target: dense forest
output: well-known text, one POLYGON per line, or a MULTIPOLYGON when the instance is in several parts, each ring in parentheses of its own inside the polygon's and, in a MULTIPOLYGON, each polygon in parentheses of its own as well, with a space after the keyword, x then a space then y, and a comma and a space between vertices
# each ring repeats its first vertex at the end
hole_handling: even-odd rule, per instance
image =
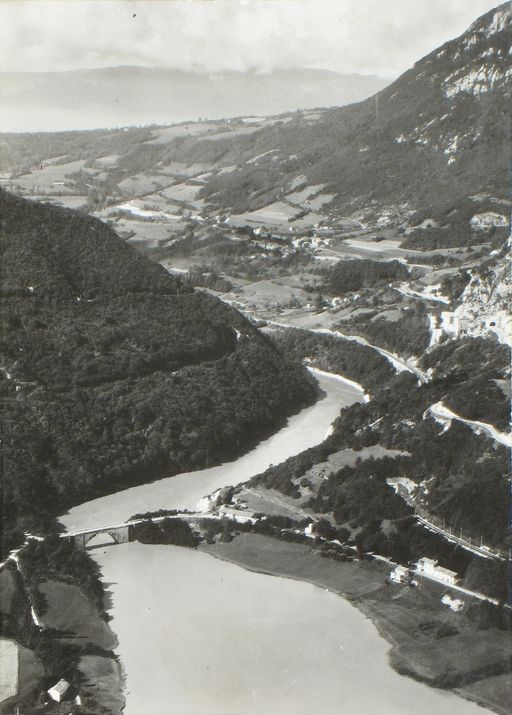
POLYGON ((359 314, 355 318, 340 321, 336 326, 342 333, 364 336, 369 342, 380 346, 399 354, 406 356, 423 354, 429 344, 430 336, 428 312, 424 304, 420 301, 416 301, 414 308, 406 307, 401 310, 399 318, 391 321, 371 311, 365 314, 359 314))
POLYGON ((398 261, 380 262, 369 259, 359 259, 357 260, 338 261, 331 270, 328 279, 328 290, 334 295, 339 295, 368 288, 374 289, 398 280, 406 280, 409 276, 409 272, 406 266, 398 261))
POLYGON ((395 372, 388 360, 372 348, 347 340, 341 340, 329 335, 324 335, 301 329, 272 329, 269 333, 272 340, 283 352, 301 360, 307 360, 315 367, 349 378, 363 385, 366 390, 372 393, 379 389, 393 378, 395 372))
POLYGON ((26 201, 0 192, 2 272, 0 379, 4 437, 2 513, 4 521, 4 551, 19 543, 25 530, 47 530, 53 516, 84 500, 142 482, 232 458, 275 428, 287 415, 314 400, 316 388, 299 362, 291 362, 235 310, 169 276, 164 269, 139 255, 98 220, 67 210, 26 201))

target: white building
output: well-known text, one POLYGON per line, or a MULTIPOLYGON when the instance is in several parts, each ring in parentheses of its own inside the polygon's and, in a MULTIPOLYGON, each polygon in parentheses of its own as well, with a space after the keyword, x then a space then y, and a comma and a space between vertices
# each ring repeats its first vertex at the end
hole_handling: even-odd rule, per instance
POLYGON ((455 598, 451 598, 450 594, 445 594, 441 599, 441 603, 448 606, 452 610, 456 612, 461 611, 464 607, 464 601, 460 599, 455 598))
POLYGON ((390 574, 390 581, 401 584, 408 584, 410 580, 410 573, 409 569, 401 565, 397 565, 394 570, 390 574))
POLYGON ((304 530, 304 532, 305 536, 310 537, 312 537, 314 534, 314 526, 313 522, 309 522, 311 523, 308 523, 304 530))
POLYGON ((239 523, 249 523, 254 524, 256 520, 253 516, 248 514, 240 513, 240 510, 235 508, 224 505, 221 505, 218 509, 218 513, 221 517, 223 516, 229 519, 233 519, 235 521, 239 523))
POLYGON ((432 574, 434 571, 436 564, 437 566, 437 561, 430 559, 426 557, 421 557, 423 558, 419 559, 416 565, 417 570, 427 574, 432 574))
POLYGON ((498 227, 506 227, 509 225, 509 221, 506 215, 499 214, 495 212, 484 212, 473 216, 470 221, 470 225, 473 230, 480 231, 489 231, 493 228, 498 227))
POLYGON ((396 493, 400 494, 401 490, 405 491, 408 495, 412 495, 417 489, 417 484, 410 479, 406 477, 393 477, 391 478, 387 478, 386 482, 396 493))
POLYGON ((448 336, 456 337, 467 332, 469 326, 469 322, 467 318, 456 315, 454 312, 446 311, 441 312, 441 328, 448 336))
POLYGON ((69 682, 63 679, 61 679, 53 686, 47 691, 50 696, 54 701, 58 702, 62 702, 65 698, 70 686, 69 682))
POLYGON ((455 584, 459 578, 457 573, 443 567, 439 566, 437 561, 423 556, 416 564, 416 569, 418 573, 421 573, 430 578, 450 584, 455 584))

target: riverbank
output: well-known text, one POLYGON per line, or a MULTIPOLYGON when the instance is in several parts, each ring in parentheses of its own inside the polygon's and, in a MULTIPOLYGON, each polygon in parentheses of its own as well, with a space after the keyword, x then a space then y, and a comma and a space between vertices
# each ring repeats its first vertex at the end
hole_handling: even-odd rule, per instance
POLYGON ((372 621, 380 635, 390 643, 389 660, 394 670, 436 688, 448 689, 501 715, 510 713, 509 690, 504 684, 509 675, 511 648, 509 635, 492 627, 484 631, 462 614, 454 613, 439 604, 445 588, 435 583, 422 583, 420 588, 385 584, 390 566, 376 561, 365 561, 352 564, 342 563, 321 557, 308 545, 286 542, 270 537, 254 534, 242 534, 229 543, 202 544, 199 549, 215 557, 233 563, 253 572, 308 582, 333 592, 348 600, 372 621))
MULTIPOLYGON (((204 649, 203 636, 196 621, 206 606, 197 603, 195 611, 190 614, 190 628, 183 636, 184 642, 176 649, 176 621, 173 617, 202 595, 206 575, 202 569, 195 582, 192 575, 196 552, 167 546, 146 546, 135 542, 108 548, 99 545, 88 552, 101 569, 103 582, 112 602, 106 607, 112 620, 109 625, 120 643, 114 648, 119 660, 107 662, 87 657, 81 660, 80 669, 91 683, 99 677, 99 688, 107 699, 116 696, 116 673, 110 674, 110 666, 121 664, 126 701, 124 713, 138 715, 142 712, 168 713, 169 699, 168 684, 173 658, 177 691, 190 679, 190 687, 173 701, 175 712, 190 712, 197 683, 197 661, 204 649), (196 636, 201 640, 195 653, 191 643, 196 636), (190 649, 190 664, 183 664, 183 656, 190 649), (147 692, 148 679, 153 684, 151 696, 147 692), (178 588, 174 571, 181 571, 178 588), (141 647, 146 654, 144 666, 141 662, 141 647), (103 679, 102 668, 107 666, 109 671, 103 679), (170 597, 176 599, 172 607, 168 606, 170 597), (163 632, 167 633, 165 644, 161 641, 163 632), (195 630, 191 640, 190 629, 195 630)), ((290 417, 284 427, 237 460, 206 469, 181 474, 131 488, 87 502, 72 509, 59 519, 69 531, 123 522, 137 512, 167 509, 195 509, 201 498, 226 485, 235 485, 303 450, 320 443, 342 407, 364 398, 362 390, 331 375, 318 374, 320 397, 315 404, 290 417)), ((223 673, 217 673, 215 680, 209 660, 211 680, 209 693, 219 688, 219 714, 226 712, 225 695, 233 688, 227 683, 222 689, 218 684, 223 682, 223 673)), ((241 659, 235 657, 229 674, 241 683, 250 672, 236 671, 241 659)), ((225 635, 220 633, 216 650, 223 652, 226 646, 225 635)), ((262 680, 262 692, 273 677, 269 671, 262 680)), ((203 712, 212 715, 211 703, 206 699, 203 712)), ((251 621, 252 615, 244 613, 242 629, 251 621)), ((215 581, 207 590, 210 596, 219 585, 215 581)), ((215 621, 215 609, 211 609, 211 620, 215 621)), ((241 587, 237 583, 233 592, 241 587)), ((104 542, 106 537, 96 537, 104 542)))
MULTIPOLYGON (((142 712, 167 715, 170 701, 174 712, 201 715, 259 715, 263 711, 273 715, 347 712, 374 715, 377 706, 382 715, 409 715, 413 703, 418 715, 480 715, 482 709, 446 690, 427 687, 448 669, 436 666, 449 643, 449 658, 458 658, 458 649, 467 658, 466 671, 473 675, 469 654, 487 668, 489 664, 478 645, 484 640, 473 625, 461 627, 464 619, 439 605, 440 590, 433 584, 417 590, 384 585, 387 569, 377 562, 345 564, 318 557, 309 547, 260 536, 241 535, 232 542, 193 549, 133 542, 91 551, 112 594, 111 625, 119 640, 117 651, 127 678, 125 715, 138 715, 142 712), (390 641, 411 674, 418 678, 404 677, 388 666, 390 641), (288 578, 264 578, 263 572, 288 578), (356 603, 359 612, 338 595, 356 603), (380 637, 369 617, 382 629, 380 637), (458 628, 454 637, 446 627, 458 628), (363 605, 371 610, 362 615, 363 605)), ((95 500, 74 509, 61 519, 69 530, 123 522, 137 512, 167 509, 195 509, 201 498, 228 484, 234 486, 320 441, 342 406, 362 399, 362 392, 334 378, 318 375, 325 397, 289 420, 287 427, 235 462, 180 475, 95 500)), ((493 632, 498 650, 505 647, 499 632, 493 632)), ((482 683, 473 677, 471 687, 479 687, 482 683)))
MULTIPOLYGON (((95 605, 86 597, 78 586, 60 581, 49 579, 40 584, 39 589, 45 598, 46 608, 40 619, 45 628, 52 629, 60 640, 81 650, 77 668, 81 675, 81 695, 84 702, 95 712, 108 712, 112 715, 121 715, 125 701, 122 694, 124 682, 121 664, 114 654, 118 646, 118 638, 98 611, 95 605)), ((104 609, 108 610, 111 602, 107 591, 104 598, 104 609)))
POLYGON ((21 573, 9 564, 0 569, 0 617, 3 629, 2 642, 10 642, 18 656, 4 652, 5 672, 0 684, 0 713, 11 713, 15 711, 58 715, 72 707, 68 699, 64 706, 48 700, 47 689, 63 678, 72 684, 74 693, 80 695, 84 712, 122 715, 124 705, 123 688, 124 682, 121 663, 114 653, 119 643, 104 614, 111 604, 108 592, 104 596, 102 605, 83 591, 78 582, 73 583, 69 575, 45 576, 37 584, 37 591, 22 579, 21 573))
POLYGON ((58 519, 70 531, 91 528, 104 525, 121 523, 137 513, 162 509, 185 509, 194 510, 201 499, 219 488, 239 484, 264 471, 272 464, 279 464, 290 456, 321 443, 342 408, 363 400, 363 391, 340 380, 338 375, 323 373, 317 375, 321 395, 314 404, 289 417, 286 425, 237 459, 217 466, 179 474, 136 486, 77 505, 58 519))

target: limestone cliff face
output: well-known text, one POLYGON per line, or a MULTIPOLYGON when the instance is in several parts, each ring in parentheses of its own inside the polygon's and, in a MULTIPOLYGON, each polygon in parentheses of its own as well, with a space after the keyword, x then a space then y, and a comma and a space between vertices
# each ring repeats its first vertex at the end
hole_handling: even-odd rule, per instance
POLYGON ((469 335, 476 336, 494 334, 500 342, 512 346, 512 314, 511 310, 512 300, 512 236, 493 262, 473 272, 471 279, 461 296, 459 304, 455 311, 456 317, 467 320, 467 331, 469 335))

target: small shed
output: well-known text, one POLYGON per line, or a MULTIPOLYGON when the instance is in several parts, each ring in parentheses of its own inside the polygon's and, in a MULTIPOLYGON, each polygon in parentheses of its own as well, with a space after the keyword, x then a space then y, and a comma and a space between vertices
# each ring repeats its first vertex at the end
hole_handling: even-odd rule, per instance
POLYGON ((398 565, 390 572, 390 581, 401 584, 408 584, 410 580, 410 573, 409 569, 402 565, 398 565))
POLYGON ((452 598, 449 594, 445 594, 441 599, 441 603, 448 606, 452 610, 456 612, 463 610, 465 604, 463 600, 456 598, 452 598))
POLYGON ((53 700, 57 702, 61 702, 65 700, 70 690, 70 683, 64 679, 60 679, 55 685, 48 689, 48 694, 53 700))
POLYGON ((315 534, 315 526, 314 522, 309 522, 306 526, 304 530, 304 535, 308 537, 313 537, 315 534))

